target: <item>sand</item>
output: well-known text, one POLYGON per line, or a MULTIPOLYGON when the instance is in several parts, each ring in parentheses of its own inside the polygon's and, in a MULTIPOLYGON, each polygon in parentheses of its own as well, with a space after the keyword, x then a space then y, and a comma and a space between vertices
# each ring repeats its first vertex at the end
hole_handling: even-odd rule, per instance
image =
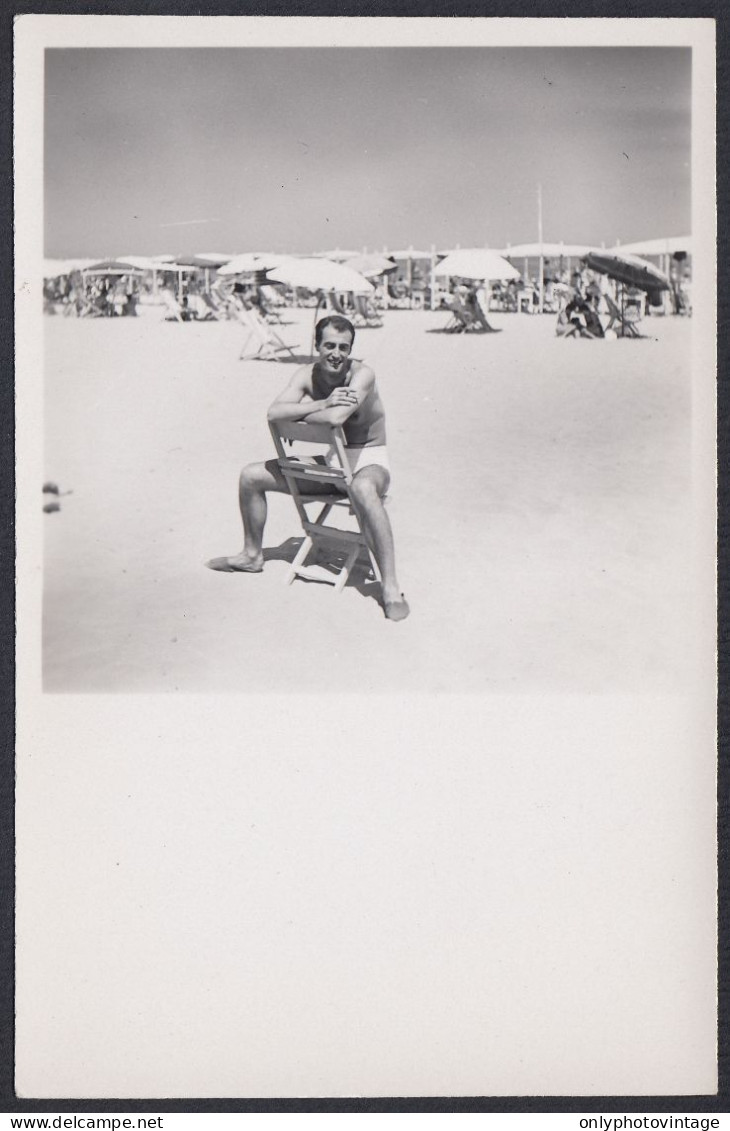
MULTIPOLYGON (((553 317, 494 315, 500 334, 452 336, 437 332, 448 320, 443 313, 391 311, 383 328, 359 331, 355 353, 374 366, 386 407, 393 482, 389 510, 395 534, 399 576, 413 613, 401 624, 387 622, 375 597, 349 585, 339 596, 327 585, 284 581, 301 530, 290 498, 273 497, 264 544, 268 560, 263 575, 245 576, 211 572, 203 562, 242 546, 235 487, 241 465, 273 455, 264 412, 294 370, 294 364, 237 360, 244 333, 237 323, 168 324, 151 318, 96 320, 45 318, 44 478, 69 491, 57 513, 44 514, 44 688, 52 692, 399 692, 671 692, 682 688, 693 657, 696 599, 690 560, 691 322, 674 318, 646 320, 647 340, 568 341, 555 338, 553 317)), ((309 348, 311 311, 289 311, 279 332, 303 357, 309 348)))

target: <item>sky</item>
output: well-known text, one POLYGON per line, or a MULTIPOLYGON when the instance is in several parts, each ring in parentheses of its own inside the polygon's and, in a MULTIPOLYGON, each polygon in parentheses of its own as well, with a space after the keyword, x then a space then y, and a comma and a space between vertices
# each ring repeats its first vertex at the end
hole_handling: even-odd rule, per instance
POLYGON ((333 249, 494 247, 533 241, 538 237, 538 183, 541 191, 544 240, 609 245, 690 232, 691 52, 685 48, 391 48, 50 49, 46 51, 44 137, 45 253, 49 258, 257 251, 304 253, 333 249))

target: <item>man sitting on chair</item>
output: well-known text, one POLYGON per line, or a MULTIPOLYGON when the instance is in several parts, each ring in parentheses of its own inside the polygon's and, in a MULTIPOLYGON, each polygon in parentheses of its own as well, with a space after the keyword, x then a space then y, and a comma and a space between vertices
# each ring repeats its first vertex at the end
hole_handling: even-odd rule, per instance
MULTIPOLYGON (((384 611, 389 620, 403 620, 410 611, 397 582, 393 537, 389 519, 383 503, 391 479, 385 442, 385 414, 372 369, 350 357, 356 331, 348 319, 336 314, 318 320, 315 330, 316 362, 298 369, 287 386, 268 409, 268 421, 305 421, 343 427, 352 480, 350 490, 357 505, 364 531, 380 570, 384 611)), ((208 561, 208 567, 218 571, 256 573, 263 571, 262 541, 267 514, 266 492, 288 492, 288 486, 275 458, 264 463, 250 464, 242 470, 239 483, 239 502, 244 531, 244 549, 239 555, 208 561)), ((311 483, 312 493, 328 492, 328 485, 311 483)))

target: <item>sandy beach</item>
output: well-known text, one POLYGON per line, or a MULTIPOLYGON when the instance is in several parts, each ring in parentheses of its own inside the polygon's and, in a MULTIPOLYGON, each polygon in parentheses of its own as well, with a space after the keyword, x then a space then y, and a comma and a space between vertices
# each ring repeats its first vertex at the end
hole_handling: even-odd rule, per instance
MULTIPOLYGON (((374 366, 386 408, 393 479, 389 510, 395 533, 400 578, 413 613, 400 625, 385 621, 375 588, 350 585, 338 596, 326 585, 284 579, 301 534, 292 500, 277 496, 270 503, 265 573, 257 576, 218 574, 203 567, 207 558, 236 552, 242 543, 235 488, 242 464, 273 455, 265 417, 267 405, 294 370, 292 362, 238 361, 244 331, 236 322, 168 323, 154 319, 45 319, 45 476, 66 492, 59 513, 44 515, 44 688, 52 692, 216 691, 527 692, 671 691, 681 688, 692 659, 692 576, 689 568, 691 395, 689 321, 673 318, 645 320, 646 340, 568 341, 555 338, 553 317, 493 315, 499 335, 444 335, 445 313, 389 311, 383 328, 359 330, 354 353, 374 366)), ((291 309, 278 333, 306 360, 313 312, 291 309)))

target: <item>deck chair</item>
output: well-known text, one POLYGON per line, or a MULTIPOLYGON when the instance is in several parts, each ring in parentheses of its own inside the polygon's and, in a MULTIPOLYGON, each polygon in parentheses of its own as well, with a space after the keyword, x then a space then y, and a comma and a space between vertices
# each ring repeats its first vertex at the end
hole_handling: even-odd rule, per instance
POLYGON ((366 295, 362 294, 355 294, 353 297, 355 309, 353 321, 356 326, 363 327, 379 328, 383 326, 383 320, 375 307, 366 295))
POLYGON ((604 297, 610 320, 605 328, 606 331, 615 328, 618 337, 641 338, 645 336, 639 332, 638 325, 640 318, 638 310, 633 306, 622 310, 615 302, 607 292, 604 297))
POLYGON ((237 304, 237 317, 248 330, 248 334, 242 345, 238 360, 280 360, 279 354, 288 352, 295 361, 296 355, 292 347, 286 344, 281 338, 253 307, 249 309, 237 304), (249 344, 256 345, 252 352, 245 352, 249 344))
POLYGON ((328 292, 327 296, 328 304, 331 309, 326 312, 345 317, 349 317, 348 313, 338 293, 333 290, 328 292))
POLYGON ((82 293, 77 300, 77 304, 76 309, 78 317, 100 317, 105 314, 98 296, 89 296, 82 293))
POLYGON ((199 320, 221 320, 227 317, 227 311, 225 305, 217 302, 213 295, 200 291, 196 297, 198 301, 198 316, 199 320))
POLYGON ((460 333, 474 329, 482 329, 479 326, 475 317, 471 310, 463 304, 456 301, 453 301, 444 303, 444 307, 449 310, 451 315, 449 320, 444 328, 444 332, 449 333, 460 333))
POLYGON ((190 320, 189 312, 179 303, 177 299, 171 291, 165 288, 159 291, 159 296, 163 301, 165 308, 165 320, 169 321, 173 320, 181 322, 190 320))
POLYGON ((335 592, 341 592, 360 557, 365 557, 375 578, 379 578, 377 564, 362 529, 355 503, 350 493, 352 478, 345 452, 343 429, 328 425, 286 421, 270 423, 279 466, 286 480, 300 519, 305 537, 292 563, 286 579, 289 585, 298 577, 333 584, 335 592), (354 517, 357 529, 349 530, 328 524, 327 520, 336 508, 344 510, 354 517), (327 448, 324 455, 288 453, 284 445, 303 441, 312 452, 312 445, 327 448), (311 494, 306 487, 314 483, 332 487, 331 493, 311 494), (306 563, 310 555, 321 560, 319 570, 306 563), (314 517, 310 516, 306 507, 315 503, 320 509, 314 517))
POLYGON ((264 285, 258 288, 260 307, 263 317, 268 323, 281 324, 283 320, 281 313, 277 306, 282 305, 277 301, 277 297, 273 287, 264 285))

